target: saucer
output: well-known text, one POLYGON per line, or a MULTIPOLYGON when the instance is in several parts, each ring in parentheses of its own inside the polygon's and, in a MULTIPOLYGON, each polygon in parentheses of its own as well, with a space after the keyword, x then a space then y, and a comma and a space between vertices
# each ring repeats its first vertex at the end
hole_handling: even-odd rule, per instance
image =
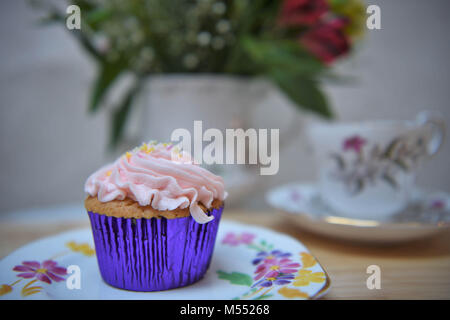
POLYGON ((443 192, 429 192, 419 189, 415 190, 411 204, 404 210, 394 215, 387 220, 377 220, 355 219, 341 216, 325 203, 319 193, 318 186, 312 183, 308 184, 296 183, 274 188, 266 194, 266 201, 281 214, 292 222, 305 229, 316 233, 340 239, 382 243, 397 242, 419 239, 450 229, 450 195, 443 192))
POLYGON ((109 286, 101 278, 97 263, 91 229, 75 230, 35 241, 15 251, 0 261, 0 299, 98 299, 203 300, 265 300, 316 299, 326 294, 330 287, 330 280, 326 272, 317 260, 301 242, 289 236, 264 228, 224 220, 220 224, 211 265, 203 279, 189 286, 164 291, 146 292, 127 291, 109 286), (75 266, 79 269, 79 287, 69 286, 73 272, 67 271, 75 266), (42 281, 42 274, 35 270, 46 263, 49 267, 44 273, 56 272, 60 276, 51 275, 42 281), (285 268, 279 273, 268 277, 266 272, 272 267, 285 268), (64 269, 69 273, 64 275, 64 269))

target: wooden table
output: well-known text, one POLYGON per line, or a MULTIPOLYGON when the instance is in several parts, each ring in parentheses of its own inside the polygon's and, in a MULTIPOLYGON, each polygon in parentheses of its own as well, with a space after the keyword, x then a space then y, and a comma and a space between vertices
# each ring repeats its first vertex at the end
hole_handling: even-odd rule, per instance
MULTIPOLYGON (((324 299, 450 299, 450 232, 446 232, 426 240, 391 246, 366 246, 324 238, 298 229, 281 220, 274 212, 249 212, 234 210, 227 210, 223 218, 263 226, 281 232, 286 233, 302 241, 318 259, 331 278, 331 289, 324 299), (366 270, 369 265, 378 265, 381 269, 381 289, 369 290, 366 285, 367 275, 366 270)), ((0 226, 0 257, 3 257, 19 247, 33 240, 71 229, 90 226, 86 217, 86 221, 80 222, 48 224, 43 225, 8 222, 3 222, 0 226)))

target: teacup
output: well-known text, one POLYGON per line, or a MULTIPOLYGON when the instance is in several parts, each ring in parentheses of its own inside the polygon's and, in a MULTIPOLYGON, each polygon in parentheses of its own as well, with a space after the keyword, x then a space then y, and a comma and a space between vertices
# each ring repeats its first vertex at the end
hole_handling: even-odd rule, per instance
POLYGON ((405 209, 409 203, 415 182, 416 173, 420 163, 436 154, 439 150, 444 140, 445 134, 445 123, 438 118, 434 118, 424 112, 418 115, 415 121, 406 121, 384 120, 364 122, 324 124, 313 124, 308 129, 308 135, 314 149, 317 163, 319 167, 319 186, 321 196, 326 203, 342 216, 363 219, 370 219, 383 220, 405 209))

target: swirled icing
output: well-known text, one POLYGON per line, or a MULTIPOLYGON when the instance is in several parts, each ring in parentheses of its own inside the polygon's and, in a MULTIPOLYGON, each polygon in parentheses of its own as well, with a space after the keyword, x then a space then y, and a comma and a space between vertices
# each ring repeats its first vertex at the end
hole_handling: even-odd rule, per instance
POLYGON ((191 216, 200 224, 210 222, 214 218, 205 214, 200 206, 199 201, 209 210, 214 199, 223 200, 227 197, 227 193, 224 189, 224 180, 192 162, 190 155, 180 152, 170 144, 157 143, 149 143, 137 148, 116 160, 116 161, 101 168, 90 176, 85 183, 85 192, 91 196, 97 196, 99 201, 104 202, 115 200, 122 200, 128 197, 136 201, 142 206, 150 205, 157 210, 173 210, 177 208, 183 209, 189 207, 191 216))

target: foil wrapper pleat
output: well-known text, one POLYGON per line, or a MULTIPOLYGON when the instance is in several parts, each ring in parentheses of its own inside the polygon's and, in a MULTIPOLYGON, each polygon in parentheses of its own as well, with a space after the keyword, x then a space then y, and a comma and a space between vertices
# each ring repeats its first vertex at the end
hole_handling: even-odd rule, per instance
POLYGON ((171 219, 161 218, 142 219, 120 218, 89 212, 98 263, 101 275, 105 282, 115 287, 136 291, 159 291, 189 285, 201 279, 210 265, 218 227, 223 208, 212 210, 210 214, 216 218, 207 224, 198 224, 191 216, 171 219))

